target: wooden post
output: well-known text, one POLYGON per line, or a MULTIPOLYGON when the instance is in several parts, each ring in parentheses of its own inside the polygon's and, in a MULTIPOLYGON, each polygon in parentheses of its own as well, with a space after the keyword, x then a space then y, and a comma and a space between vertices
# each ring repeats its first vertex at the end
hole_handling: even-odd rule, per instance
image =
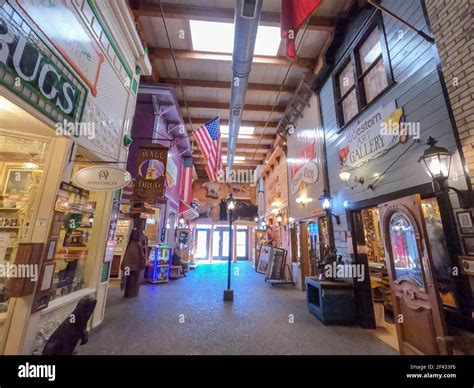
POLYGON ((304 291, 306 288, 305 282, 305 278, 310 275, 309 249, 308 248, 309 244, 309 240, 308 227, 307 223, 303 222, 304 223, 300 223, 300 265, 301 272, 302 288, 304 291))

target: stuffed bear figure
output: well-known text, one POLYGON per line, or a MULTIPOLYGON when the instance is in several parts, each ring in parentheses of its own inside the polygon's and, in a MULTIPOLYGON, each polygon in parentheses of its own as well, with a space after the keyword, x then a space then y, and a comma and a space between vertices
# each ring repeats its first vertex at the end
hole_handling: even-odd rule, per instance
POLYGON ((97 301, 96 299, 90 296, 86 296, 81 298, 73 312, 64 320, 47 341, 43 350, 42 355, 72 355, 75 348, 78 342, 82 345, 86 344, 88 340, 87 324, 95 308, 97 301))

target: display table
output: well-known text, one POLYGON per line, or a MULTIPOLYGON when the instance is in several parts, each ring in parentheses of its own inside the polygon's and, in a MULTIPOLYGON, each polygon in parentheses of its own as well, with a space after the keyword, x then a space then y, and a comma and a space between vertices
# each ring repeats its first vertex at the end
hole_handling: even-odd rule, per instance
POLYGON ((352 284, 344 282, 340 282, 324 280, 319 280, 315 277, 308 277, 305 279, 308 310, 325 324, 349 324, 354 323, 356 319, 354 295, 353 293, 352 284))

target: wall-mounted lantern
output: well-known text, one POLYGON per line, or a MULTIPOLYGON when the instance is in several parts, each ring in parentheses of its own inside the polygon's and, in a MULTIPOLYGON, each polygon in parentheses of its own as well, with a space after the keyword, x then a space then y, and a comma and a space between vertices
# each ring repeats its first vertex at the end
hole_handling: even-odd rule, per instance
POLYGON ((446 194, 451 190, 457 193, 460 206, 465 209, 470 208, 474 206, 474 192, 469 190, 461 190, 448 186, 447 182, 449 177, 452 155, 450 151, 443 147, 436 146, 437 140, 430 136, 427 142, 428 147, 420 158, 419 161, 433 182, 435 192, 445 192, 446 194))
POLYGON ((359 177, 355 176, 353 180, 355 184, 351 185, 348 183, 351 179, 351 173, 346 169, 345 168, 341 168, 339 175, 340 179, 345 183, 348 188, 349 186, 352 190, 353 189, 358 185, 363 185, 365 181, 364 177, 359 177))
POLYGON ((323 209, 326 213, 328 217, 333 216, 336 220, 336 222, 339 226, 340 222, 340 219, 338 215, 333 214, 331 210, 332 206, 332 199, 330 195, 328 194, 326 190, 324 190, 323 193, 319 199, 321 203, 321 205, 323 209))

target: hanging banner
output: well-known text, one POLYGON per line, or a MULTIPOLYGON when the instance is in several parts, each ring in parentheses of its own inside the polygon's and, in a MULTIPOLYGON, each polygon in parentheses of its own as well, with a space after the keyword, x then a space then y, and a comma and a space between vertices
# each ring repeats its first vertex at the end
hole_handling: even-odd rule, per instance
POLYGON ((142 146, 139 148, 138 161, 138 170, 136 173, 133 189, 135 199, 151 201, 164 198, 167 164, 168 148, 158 144, 151 144, 147 146, 142 146))
POLYGON ((320 205, 319 198, 323 192, 324 188, 323 175, 323 160, 324 138, 319 109, 319 101, 317 95, 312 95, 308 101, 308 105, 302 111, 303 117, 299 118, 295 124, 294 133, 287 138, 288 149, 287 153, 288 157, 289 197, 290 216, 295 220, 299 220, 324 213, 320 205), (302 201, 311 202, 311 206, 301 206, 302 201))
POLYGON ((388 104, 379 108, 368 115, 364 115, 361 119, 349 126, 344 130, 345 140, 342 144, 343 148, 339 150, 339 159, 342 167, 349 171, 359 167, 383 155, 400 142, 400 134, 385 133, 384 129, 387 121, 392 121, 396 119, 398 124, 403 124, 403 117, 401 109, 397 110, 395 100, 388 104))

